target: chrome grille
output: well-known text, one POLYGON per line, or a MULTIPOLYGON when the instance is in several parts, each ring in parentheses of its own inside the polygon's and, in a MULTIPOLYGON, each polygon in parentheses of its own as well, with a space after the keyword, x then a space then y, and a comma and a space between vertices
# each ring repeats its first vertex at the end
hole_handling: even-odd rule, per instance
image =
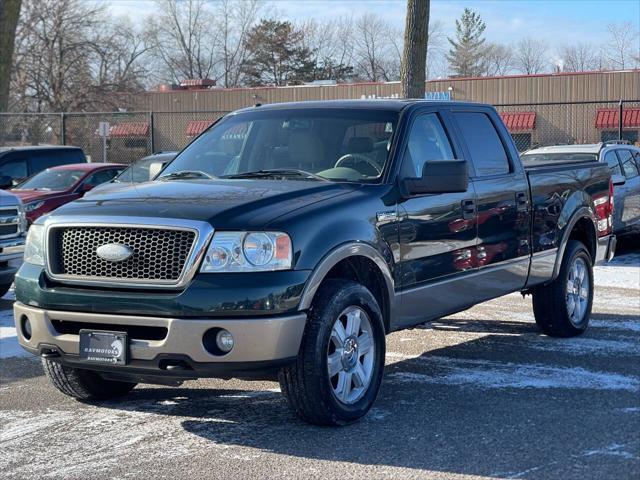
POLYGON ((185 229, 151 228, 146 227, 108 226, 72 226, 52 228, 49 237, 49 255, 51 274, 70 279, 98 279, 129 282, 144 281, 151 283, 177 283, 183 273, 196 239, 196 231, 185 229), (99 246, 113 243, 125 245, 131 248, 134 253, 128 259, 118 262, 109 261, 99 257, 96 251, 99 246))
POLYGON ((0 207, 0 239, 9 238, 17 236, 20 234, 20 217, 17 208, 13 206, 9 208, 4 208, 0 207))

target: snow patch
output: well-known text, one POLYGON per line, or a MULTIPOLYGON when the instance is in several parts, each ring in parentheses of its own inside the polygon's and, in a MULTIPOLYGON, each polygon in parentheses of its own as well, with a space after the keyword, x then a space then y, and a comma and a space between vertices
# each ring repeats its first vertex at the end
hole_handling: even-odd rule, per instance
POLYGON ((606 372, 591 371, 578 367, 557 367, 539 364, 520 364, 483 360, 456 359, 437 356, 421 356, 408 359, 437 369, 432 375, 412 372, 394 372, 389 377, 394 381, 469 386, 491 389, 496 388, 530 388, 547 389, 554 388, 571 389, 640 391, 640 379, 635 377, 606 372))

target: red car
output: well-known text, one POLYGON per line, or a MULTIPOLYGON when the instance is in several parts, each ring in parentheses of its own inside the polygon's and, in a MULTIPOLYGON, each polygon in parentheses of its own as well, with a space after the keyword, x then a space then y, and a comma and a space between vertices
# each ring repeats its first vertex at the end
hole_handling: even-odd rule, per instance
POLYGON ((11 191, 21 199, 24 205, 27 219, 30 224, 43 214, 50 212, 62 205, 77 199, 96 186, 109 181, 127 167, 125 165, 110 163, 82 163, 53 167, 42 171, 15 186, 11 191))

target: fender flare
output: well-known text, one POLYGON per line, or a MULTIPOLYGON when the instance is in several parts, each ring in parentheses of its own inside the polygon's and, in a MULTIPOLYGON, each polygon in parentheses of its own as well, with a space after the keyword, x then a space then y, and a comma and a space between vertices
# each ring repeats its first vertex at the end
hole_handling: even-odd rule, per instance
POLYGON ((561 240, 558 246, 558 251, 553 271, 552 280, 554 280, 558 277, 561 266, 564 253, 572 231, 575 226, 581 219, 590 219, 593 230, 594 241, 595 241, 597 247, 597 232, 595 215, 591 209, 585 206, 583 206, 574 212, 564 229, 561 240))
POLYGON ((330 270, 341 261, 350 257, 362 256, 367 258, 374 262, 381 272, 385 281, 386 290, 388 298, 389 313, 392 314, 394 307, 394 280, 388 265, 381 253, 372 246, 368 244, 359 242, 350 242, 337 247, 324 256, 314 269, 307 282, 304 288, 299 305, 298 310, 308 310, 311 306, 314 297, 320 285, 330 270))

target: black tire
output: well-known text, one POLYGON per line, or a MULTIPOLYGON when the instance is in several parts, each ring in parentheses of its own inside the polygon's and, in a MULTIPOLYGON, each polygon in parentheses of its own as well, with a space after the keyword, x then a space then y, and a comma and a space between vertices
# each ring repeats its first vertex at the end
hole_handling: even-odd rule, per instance
POLYGON ((120 397, 125 395, 135 388, 136 383, 107 380, 103 378, 95 372, 71 367, 63 365, 57 362, 42 358, 42 364, 46 375, 54 387, 66 395, 82 401, 102 400, 120 397))
POLYGON ((533 307, 536 323, 545 334, 555 337, 571 337, 582 334, 588 327, 592 307, 594 287, 592 261, 591 257, 585 246, 580 241, 570 240, 566 247, 558 277, 550 284, 535 288, 532 293, 533 307), (568 284, 570 277, 570 271, 577 259, 583 260, 582 264, 586 265, 586 277, 589 281, 588 292, 588 298, 585 311, 577 321, 571 317, 567 303, 568 291, 568 284))
POLYGON ((385 330, 380 308, 371 292, 361 285, 352 281, 340 280, 328 280, 321 287, 317 293, 309 314, 299 353, 295 363, 280 370, 278 377, 282 391, 288 402, 290 409, 301 419, 312 424, 332 426, 349 424, 363 417, 372 406, 378 394, 384 370, 385 350, 385 330), (349 404, 341 402, 335 394, 329 375, 327 358, 332 329, 335 322, 345 310, 354 306, 360 308, 366 313, 371 326, 374 348, 371 378, 367 387, 359 400, 349 404))
POLYGON ((9 290, 12 284, 10 283, 8 284, 0 284, 0 298, 2 298, 9 290))

